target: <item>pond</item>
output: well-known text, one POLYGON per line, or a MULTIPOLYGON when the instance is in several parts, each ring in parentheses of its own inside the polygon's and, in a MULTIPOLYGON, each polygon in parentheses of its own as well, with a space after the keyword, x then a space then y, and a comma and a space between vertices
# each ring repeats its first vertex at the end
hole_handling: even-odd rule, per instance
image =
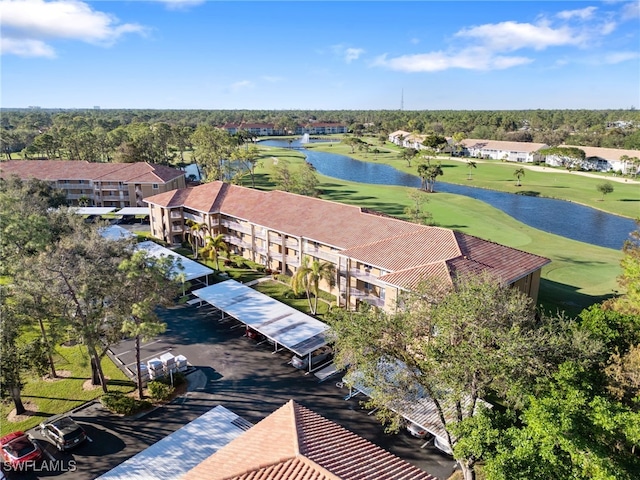
MULTIPOLYGON (((438 181, 435 187, 436 191, 467 196, 484 202, 503 211, 512 217, 534 228, 571 239, 599 246, 620 250, 624 242, 636 227, 634 220, 604 212, 588 207, 565 201, 532 196, 521 195, 447 183, 438 181)), ((303 150, 308 162, 312 164, 320 174, 349 181, 373 184, 420 187, 421 181, 418 176, 405 173, 387 165, 365 162, 353 159, 347 156, 311 150, 303 150)), ((262 145, 288 148, 290 143, 283 140, 260 141, 262 145)), ((294 142, 291 146, 295 148, 301 148, 300 142, 294 142)))

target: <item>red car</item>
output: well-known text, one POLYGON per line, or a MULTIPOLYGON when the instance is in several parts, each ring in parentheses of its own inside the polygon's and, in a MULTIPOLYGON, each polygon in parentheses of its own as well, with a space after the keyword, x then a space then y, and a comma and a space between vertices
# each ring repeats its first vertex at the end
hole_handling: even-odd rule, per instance
POLYGON ((19 469, 27 464, 39 460, 42 456, 42 452, 39 446, 30 437, 21 431, 17 431, 0 438, 0 449, 3 461, 13 469, 19 469))

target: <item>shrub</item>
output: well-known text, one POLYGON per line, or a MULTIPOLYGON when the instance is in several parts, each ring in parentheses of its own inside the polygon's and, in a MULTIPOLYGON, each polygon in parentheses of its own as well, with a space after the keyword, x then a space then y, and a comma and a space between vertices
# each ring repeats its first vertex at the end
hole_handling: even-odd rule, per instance
MULTIPOLYGON (((186 377, 182 372, 177 372, 173 374, 173 387, 177 387, 187 382, 186 377)), ((153 381, 160 382, 171 387, 172 383, 171 375, 166 375, 153 381)))
POLYGON ((167 400, 170 398, 174 390, 175 389, 163 381, 150 381, 147 386, 149 394, 153 399, 162 401, 167 400))
POLYGON ((277 274, 276 276, 276 280, 277 280, 288 285, 291 283, 291 278, 289 275, 283 274, 277 274))
POLYGON ((140 400, 127 396, 120 392, 114 392, 112 393, 108 393, 103 395, 100 400, 102 405, 109 410, 114 413, 128 416, 149 408, 152 406, 150 402, 145 400, 140 400))

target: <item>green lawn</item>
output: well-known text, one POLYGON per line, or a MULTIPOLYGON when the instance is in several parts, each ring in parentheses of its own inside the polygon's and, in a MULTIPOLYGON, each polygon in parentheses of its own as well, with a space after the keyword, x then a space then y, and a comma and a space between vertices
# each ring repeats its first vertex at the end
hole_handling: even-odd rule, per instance
MULTIPOLYGON (((22 391, 22 402, 31 402, 37 404, 37 411, 26 420, 19 422, 7 422, 7 416, 14 408, 13 402, 9 399, 4 400, 0 405, 0 435, 4 435, 13 431, 30 429, 38 424, 44 419, 50 416, 71 410, 102 395, 102 391, 100 387, 90 390, 84 390, 83 385, 90 377, 91 372, 89 360, 85 348, 79 345, 69 347, 61 346, 57 348, 55 359, 56 369, 61 372, 65 371, 70 372, 68 377, 63 378, 52 381, 47 381, 34 377, 25 378, 25 385, 22 391)), ((110 391, 131 392, 135 386, 109 358, 105 357, 102 363, 105 375, 108 379, 108 387, 110 391)))
MULTIPOLYGON (((310 315, 310 311, 306 295, 302 298, 290 298, 290 294, 292 291, 290 287, 278 281, 271 280, 269 281, 262 282, 254 286, 256 290, 269 296, 296 309, 304 312, 310 315)), ((318 304, 318 310, 317 315, 320 316, 326 314, 329 308, 329 304, 319 299, 318 304)))
MULTIPOLYGON (((562 169, 545 167, 545 171, 536 171, 528 169, 526 164, 520 164, 495 160, 484 160, 468 159, 476 162, 476 168, 468 168, 466 159, 454 159, 444 155, 435 161, 441 161, 444 175, 437 179, 450 183, 490 189, 512 193, 545 197, 566 200, 585 205, 611 213, 635 219, 640 217, 640 184, 628 178, 626 183, 611 181, 615 191, 605 196, 604 201, 596 186, 611 178, 609 174, 599 174, 600 178, 592 178, 572 173, 567 173, 562 169), (522 186, 517 187, 513 172, 520 167, 525 168, 525 175, 521 179, 522 186), (469 172, 472 179, 468 180, 469 172)), ((377 155, 361 152, 350 153, 350 147, 343 144, 318 144, 310 144, 307 148, 351 156, 364 161, 388 164, 399 170, 416 175, 418 162, 414 161, 410 168, 407 162, 399 158, 400 148, 388 142, 385 147, 378 147, 383 153, 377 155)))
MULTIPOLYGON (((619 264, 622 255, 621 251, 594 246, 537 230, 515 220, 503 212, 483 202, 459 195, 438 193, 426 195, 429 200, 425 208, 432 214, 437 226, 455 229, 488 240, 549 258, 553 262, 542 270, 542 281, 539 302, 550 311, 563 310, 572 315, 579 313, 582 309, 613 295, 618 289, 616 278, 621 272, 619 264)), ((404 217, 404 207, 409 205, 409 193, 412 189, 405 187, 373 185, 342 181, 319 175, 322 198, 374 209, 393 216, 404 217)), ((296 162, 303 162, 302 153, 285 149, 275 149, 265 152, 261 167, 257 172, 257 187, 263 189, 275 188, 269 176, 273 169, 273 157, 280 159, 285 154, 294 169, 296 162)))

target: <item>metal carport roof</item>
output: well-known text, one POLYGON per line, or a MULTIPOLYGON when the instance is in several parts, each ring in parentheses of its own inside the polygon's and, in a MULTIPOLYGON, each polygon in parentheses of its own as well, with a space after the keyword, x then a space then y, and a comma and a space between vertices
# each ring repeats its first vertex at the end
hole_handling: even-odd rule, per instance
MULTIPOLYGON (((391 409, 407 420, 416 424, 440 439, 446 444, 446 432, 435 403, 433 399, 417 384, 414 389, 415 391, 413 396, 395 401, 391 409)), ((405 364, 398 360, 393 361, 381 360, 376 371, 381 373, 376 378, 385 378, 387 382, 393 383, 394 375, 403 375, 403 369, 407 368, 405 364)), ((347 373, 343 380, 350 388, 370 397, 373 389, 365 383, 365 379, 361 372, 355 371, 347 373)), ((456 417, 455 405, 441 405, 446 419, 451 420, 456 417)), ((481 404, 491 409, 492 405, 478 398, 476 407, 481 404)), ((462 409, 468 408, 471 400, 468 396, 463 401, 462 409)), ((350 393, 347 398, 354 395, 350 393)))
POLYGON ((135 234, 124 228, 117 225, 110 225, 100 229, 100 234, 105 238, 112 240, 116 240, 135 237, 135 234))
POLYGON ((104 215, 112 212, 117 209, 114 207, 71 207, 74 213, 81 215, 104 215))
POLYGON ((114 215, 149 215, 150 211, 149 207, 125 207, 115 212, 114 211, 114 215))
POLYGON ((190 470, 247 430, 251 424, 231 411, 222 406, 216 407, 157 442, 98 478, 102 480, 177 480, 190 470))
POLYGON ((194 295, 226 313, 280 345, 300 356, 306 355, 327 344, 329 326, 318 320, 272 298, 234 280, 229 280, 193 291, 194 295))
POLYGON ((213 270, 195 261, 181 255, 152 241, 146 241, 138 244, 135 248, 140 248, 146 250, 148 254, 155 257, 166 256, 172 258, 176 263, 178 262, 182 265, 183 269, 175 268, 173 272, 175 275, 184 274, 184 281, 188 281, 203 277, 213 273, 213 270))

